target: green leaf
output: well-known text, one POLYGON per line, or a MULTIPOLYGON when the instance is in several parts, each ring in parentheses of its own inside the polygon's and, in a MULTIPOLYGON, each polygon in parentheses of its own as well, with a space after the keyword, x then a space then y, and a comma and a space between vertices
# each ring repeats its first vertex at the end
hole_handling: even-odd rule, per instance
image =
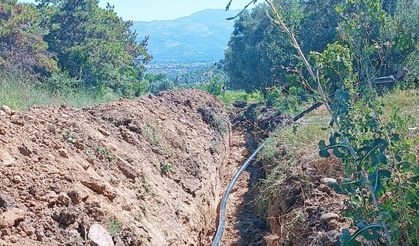
POLYGON ((374 192, 377 194, 378 193, 382 190, 382 179, 391 177, 391 172, 387 170, 379 170, 379 171, 369 175, 368 177, 371 184, 374 188, 374 192))
POLYGON ((346 91, 342 91, 341 94, 341 99, 345 101, 349 101, 350 100, 350 96, 348 92, 346 91))
POLYGON ((359 246, 362 244, 357 241, 352 239, 352 235, 351 235, 349 230, 348 229, 344 229, 342 232, 340 239, 340 243, 345 246, 359 246))
POLYGON ((338 147, 334 147, 333 150, 334 155, 339 158, 343 158, 344 157, 344 153, 340 151, 338 147))
POLYGON ((372 153, 371 156, 372 166, 376 166, 380 164, 387 164, 387 157, 382 153, 372 153))
POLYGON ((360 159, 359 164, 362 165, 370 158, 371 160, 371 165, 374 167, 380 164, 387 164, 387 159, 383 152, 385 152, 388 145, 387 141, 386 141, 382 139, 377 139, 373 141, 364 141, 363 144, 365 146, 358 151, 363 153, 367 153, 360 159))
POLYGON ((330 153, 328 152, 326 144, 324 140, 321 140, 319 143, 319 150, 320 148, 319 154, 320 156, 326 158, 330 157, 330 153))
POLYGON ((372 224, 370 225, 365 222, 361 222, 356 226, 358 226, 358 230, 352 235, 351 235, 349 230, 348 229, 344 229, 340 238, 340 241, 342 245, 347 246, 356 246, 363 245, 355 239, 361 235, 367 240, 369 241, 373 241, 379 239, 381 235, 379 231, 382 230, 382 226, 377 224, 372 224))
POLYGON ((367 240, 369 241, 373 241, 379 239, 380 237, 379 229, 380 231, 381 227, 371 227, 369 228, 370 225, 364 221, 358 223, 357 226, 361 235, 367 240))
POLYGON ((351 238, 351 234, 349 230, 350 229, 344 229, 343 231, 342 229, 342 233, 340 237, 340 241, 342 245, 344 245, 348 242, 349 242, 351 238))
POLYGON ((336 192, 341 194, 344 193, 351 193, 355 192, 356 189, 364 183, 358 180, 354 181, 348 178, 344 178, 344 182, 338 183, 332 183, 328 185, 333 188, 335 191, 336 192))
POLYGON ((412 153, 410 153, 409 155, 408 153, 407 160, 408 161, 412 163, 416 163, 417 161, 416 155, 412 153))

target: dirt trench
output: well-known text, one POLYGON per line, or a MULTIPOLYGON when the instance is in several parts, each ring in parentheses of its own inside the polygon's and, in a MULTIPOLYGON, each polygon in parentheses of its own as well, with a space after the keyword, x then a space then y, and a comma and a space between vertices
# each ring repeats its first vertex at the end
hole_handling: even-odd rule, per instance
MULTIPOLYGON (((263 169, 258 162, 254 162, 248 167, 239 179, 230 197, 228 207, 227 205, 226 226, 222 242, 222 245, 239 245, 243 246, 248 245, 266 245, 264 237, 269 231, 265 220, 261 218, 257 209, 256 200, 258 193, 258 183, 264 176, 263 169)), ((242 165, 251 152, 253 152, 257 146, 255 142, 252 134, 246 133, 241 130, 233 131, 233 141, 231 145, 231 154, 229 160, 230 164, 237 167, 242 165)))
MULTIPOLYGON (((58 245, 85 245, 93 243, 88 230, 99 223, 105 230, 111 243, 98 245, 134 246, 141 245, 210 245, 215 232, 217 212, 217 206, 229 181, 256 145, 243 128, 233 126, 233 131, 229 131, 229 113, 215 97, 201 91, 186 90, 166 93, 133 100, 122 99, 116 102, 83 109, 75 109, 64 107, 34 107, 24 113, 0 112, 0 246, 23 245, 47 246, 58 245)), ((267 229, 262 219, 258 217, 254 201, 257 194, 256 184, 263 175, 262 168, 254 164, 242 176, 231 197, 228 209, 227 226, 222 245, 265 245, 263 239, 267 229)))
MULTIPOLYGON (((265 237, 270 234, 270 230, 266 218, 261 217, 262 212, 258 210, 257 201, 260 181, 265 178, 265 171, 261 162, 254 160, 242 174, 230 196, 229 202, 227 207, 226 226, 221 245, 266 245, 265 237)), ((259 104, 242 105, 234 109, 231 117, 231 121, 233 125, 232 138, 230 145, 230 153, 228 164, 232 166, 232 173, 222 179, 229 182, 238 169, 255 150, 261 142, 265 138, 279 126, 289 123, 289 118, 276 111, 259 104)), ((222 183, 226 187, 227 183, 222 183)))

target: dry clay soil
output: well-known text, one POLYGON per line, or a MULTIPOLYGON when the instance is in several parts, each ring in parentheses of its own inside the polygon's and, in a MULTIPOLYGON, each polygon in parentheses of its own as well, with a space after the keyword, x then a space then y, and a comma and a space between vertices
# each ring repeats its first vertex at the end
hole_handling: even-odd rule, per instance
MULTIPOLYGON (((214 234, 217 206, 225 186, 240 162, 229 160, 231 136, 227 113, 222 105, 212 96, 200 91, 187 90, 146 97, 135 100, 122 100, 109 104, 83 109, 74 109, 63 107, 35 107, 24 113, 0 114, 0 245, 89 245, 88 231, 93 224, 98 223, 107 229, 116 245, 208 245, 214 234)), ((236 159, 244 158, 240 153, 236 159)))

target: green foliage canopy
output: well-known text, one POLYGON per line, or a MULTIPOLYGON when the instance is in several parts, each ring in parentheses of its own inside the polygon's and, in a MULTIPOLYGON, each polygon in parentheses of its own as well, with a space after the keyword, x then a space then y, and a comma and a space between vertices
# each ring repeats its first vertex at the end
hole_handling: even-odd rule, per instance
MULTIPOLYGON (((339 88, 342 83, 336 76, 342 76, 335 73, 333 77, 329 76, 335 66, 345 65, 348 73, 352 71, 356 75, 342 79, 353 86, 362 83, 372 82, 376 78, 386 76, 394 76, 396 80, 402 78, 410 84, 417 84, 418 72, 418 44, 419 8, 416 0, 355 0, 351 1, 339 0, 315 0, 311 1, 297 0, 286 1, 276 0, 274 5, 281 6, 278 10, 284 20, 298 39, 304 54, 308 56, 313 52, 311 58, 319 60, 319 54, 325 51, 320 65, 327 71, 328 85, 330 93, 339 88), (326 57, 330 66, 325 68, 326 57), (403 74, 407 71, 408 77, 404 79, 403 74)), ((305 74, 301 61, 294 56, 294 51, 289 43, 289 39, 272 22, 267 15, 272 15, 267 5, 261 3, 251 11, 245 11, 236 21, 235 28, 229 43, 225 58, 225 70, 230 80, 229 84, 232 88, 250 91, 259 90, 264 91, 273 86, 280 87, 285 85, 297 87, 313 81, 301 81, 305 74)))
POLYGON ((133 23, 123 21, 115 12, 112 6, 108 5, 105 9, 99 7, 97 0, 42 0, 37 4, 44 16, 44 24, 49 33, 45 36, 45 40, 49 45, 49 51, 56 54, 59 66, 64 70, 68 72, 69 76, 76 78, 84 82, 83 86, 89 88, 93 87, 103 90, 108 88, 120 94, 127 95, 132 95, 138 92, 145 63, 151 58, 146 49, 147 39, 139 44, 135 41, 136 35, 130 28, 133 23))
POLYGON ((50 72, 57 70, 56 62, 51 58, 51 54, 47 51, 48 45, 43 39, 44 30, 40 27, 39 16, 36 10, 32 5, 20 4, 15 0, 2 0, 0 3, 0 69, 10 69, 19 70, 25 73, 36 75, 44 75, 50 72))
MULTIPOLYGON (((250 13, 247 11, 242 14, 236 22, 234 31, 229 43, 225 56, 226 61, 225 70, 229 76, 231 88, 244 89, 249 91, 256 90, 266 91, 267 88, 274 86, 282 86, 286 84, 297 86, 301 73, 299 67, 299 60, 293 55, 294 50, 290 44, 288 39, 282 31, 274 25, 267 15, 269 8, 264 4, 260 4, 253 9, 250 13)), ((304 52, 315 51, 320 52, 324 50, 328 44, 334 41, 336 36, 336 28, 340 18, 338 13, 333 9, 342 1, 338 0, 320 0, 310 1, 294 0, 290 1, 278 0, 275 3, 282 8, 280 10, 286 21, 292 28, 301 42, 304 52)))

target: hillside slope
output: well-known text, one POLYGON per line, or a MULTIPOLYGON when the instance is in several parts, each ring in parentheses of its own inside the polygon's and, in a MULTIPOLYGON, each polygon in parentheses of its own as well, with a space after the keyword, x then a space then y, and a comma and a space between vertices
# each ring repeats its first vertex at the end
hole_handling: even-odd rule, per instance
POLYGON ((116 245, 190 245, 207 244, 213 234, 216 207, 222 190, 220 177, 227 172, 223 169, 228 153, 228 137, 227 124, 222 120, 226 113, 220 103, 212 96, 203 92, 193 91, 169 92, 136 100, 123 100, 110 104, 79 110, 63 107, 35 107, 28 112, 9 115, 0 110, 0 208, 0 245, 86 245, 89 228, 97 222, 109 231, 116 245))
POLYGON ((150 36, 149 45, 149 49, 154 58, 153 64, 172 63, 214 62, 223 58, 225 49, 233 29, 234 21, 227 21, 226 18, 236 15, 238 11, 233 11, 225 12, 224 10, 208 9, 196 13, 190 16, 172 20, 145 22, 138 21, 134 22, 133 29, 137 32, 139 41, 146 36, 150 36))

